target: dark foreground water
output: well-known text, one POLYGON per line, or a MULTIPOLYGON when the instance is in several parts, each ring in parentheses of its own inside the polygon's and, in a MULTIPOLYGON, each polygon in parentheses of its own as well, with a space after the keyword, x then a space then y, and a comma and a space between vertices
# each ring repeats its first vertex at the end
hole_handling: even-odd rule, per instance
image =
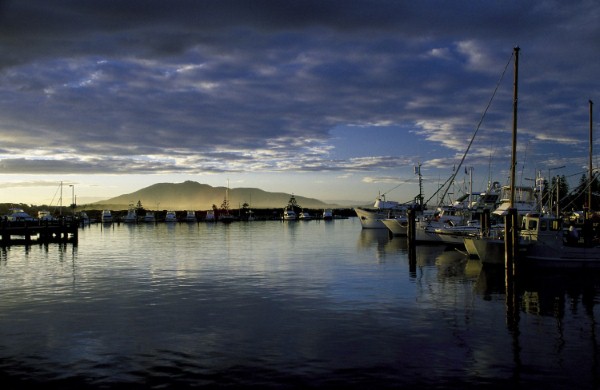
POLYGON ((438 246, 418 248, 416 265, 409 264, 404 238, 389 238, 385 231, 363 231, 356 219, 328 221, 203 224, 91 226, 80 231, 79 245, 16 246, 0 251, 0 382, 3 389, 32 387, 47 388, 192 388, 196 387, 265 388, 402 388, 469 389, 473 388, 584 389, 600 388, 599 302, 600 276, 589 273, 537 273, 521 278, 513 293, 505 294, 504 270, 482 268, 478 261, 466 259, 461 253, 438 246))

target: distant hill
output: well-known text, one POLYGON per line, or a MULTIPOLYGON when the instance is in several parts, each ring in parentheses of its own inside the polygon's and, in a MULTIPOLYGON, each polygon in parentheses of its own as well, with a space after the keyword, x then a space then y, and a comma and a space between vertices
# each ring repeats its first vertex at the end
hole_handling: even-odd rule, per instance
MULTIPOLYGON (((186 181, 182 183, 161 183, 152 185, 134 192, 90 204, 87 206, 99 206, 97 208, 126 209, 130 203, 136 205, 139 200, 144 208, 152 210, 210 210, 215 204, 219 209, 224 200, 227 189, 226 187, 214 187, 193 181, 186 181)), ((267 192, 256 188, 235 188, 228 191, 229 204, 231 209, 237 209, 246 202, 252 208, 282 208, 286 206, 292 194, 267 192)), ((294 195, 298 204, 302 207, 309 208, 316 208, 334 207, 338 205, 328 204, 316 199, 294 195)))

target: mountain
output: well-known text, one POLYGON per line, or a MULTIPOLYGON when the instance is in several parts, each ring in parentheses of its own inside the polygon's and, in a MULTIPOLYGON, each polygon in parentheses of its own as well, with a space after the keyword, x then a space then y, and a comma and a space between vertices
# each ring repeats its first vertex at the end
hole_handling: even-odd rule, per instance
MULTIPOLYGON (((105 207, 126 209, 129 204, 137 205, 138 201, 147 209, 154 210, 210 210, 215 204, 219 209, 224 200, 227 190, 227 187, 214 187, 192 181, 186 181, 182 183, 158 183, 131 193, 90 204, 89 206, 98 205, 99 209, 105 207)), ((292 194, 267 192, 256 188, 236 188, 228 190, 229 205, 231 209, 239 208, 247 202, 250 208, 282 208, 286 206, 292 194)), ((309 208, 316 208, 335 207, 336 205, 328 204, 316 199, 294 195, 298 204, 302 207, 309 208)))

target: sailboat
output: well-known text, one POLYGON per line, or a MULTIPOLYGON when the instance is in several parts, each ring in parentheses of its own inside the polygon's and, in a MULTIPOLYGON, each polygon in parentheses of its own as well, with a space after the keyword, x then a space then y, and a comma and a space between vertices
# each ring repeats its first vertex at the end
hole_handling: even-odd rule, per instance
MULTIPOLYGON (((595 267, 600 268, 600 219, 589 210, 584 217, 583 225, 580 229, 573 223, 568 227, 564 225, 563 220, 557 216, 536 214, 532 213, 524 218, 519 235, 524 251, 524 264, 546 267, 595 267)), ((591 184, 594 179, 592 161, 592 111, 593 103, 590 99, 590 147, 589 166, 588 207, 591 207, 591 184)))
POLYGON ((517 209, 514 207, 515 203, 515 178, 517 127, 518 65, 520 47, 515 47, 513 55, 515 60, 514 65, 513 117, 512 148, 510 185, 503 189, 509 194, 506 199, 506 212, 501 214, 508 214, 505 218, 505 225, 499 229, 489 230, 484 229, 478 234, 463 237, 463 243, 469 255, 478 257, 482 263, 493 264, 497 265, 502 264, 506 264, 510 257, 511 264, 515 254, 513 249, 509 254, 507 248, 516 248, 518 251, 518 243, 514 242, 516 235, 511 227, 518 228, 514 224, 517 214, 517 209), (506 231, 513 232, 510 237, 506 237, 506 231), (509 222, 514 226, 507 226, 509 222))
POLYGON ((228 196, 229 186, 229 182, 228 180, 228 185, 226 189, 224 200, 222 204, 221 205, 221 209, 218 218, 219 221, 225 223, 230 223, 234 221, 235 217, 230 213, 228 196))

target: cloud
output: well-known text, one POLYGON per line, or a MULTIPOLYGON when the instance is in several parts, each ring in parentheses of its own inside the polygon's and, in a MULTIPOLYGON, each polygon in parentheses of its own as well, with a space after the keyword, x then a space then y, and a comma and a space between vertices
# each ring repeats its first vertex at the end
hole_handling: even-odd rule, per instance
MULTIPOLYGON (((182 173, 260 171, 345 172, 399 168, 418 153, 399 149, 397 158, 370 150, 370 155, 333 160, 331 129, 343 125, 397 124, 410 129, 444 156, 431 156, 430 166, 442 166, 441 161, 451 161, 466 147, 516 43, 522 45, 521 123, 524 133, 535 134, 543 129, 547 141, 563 145, 583 136, 585 130, 579 128, 588 98, 598 92, 594 53, 599 52, 598 9, 594 1, 558 2, 459 2, 319 1, 285 2, 264 0, 201 2, 189 0, 52 1, 2 2, 0 9, 0 46, 5 54, 0 59, 0 134, 2 138, 0 173, 182 173), (569 137, 559 137, 568 128, 569 137)), ((508 75, 473 150, 475 156, 488 150, 493 138, 510 133, 511 100, 510 79, 508 75)))

